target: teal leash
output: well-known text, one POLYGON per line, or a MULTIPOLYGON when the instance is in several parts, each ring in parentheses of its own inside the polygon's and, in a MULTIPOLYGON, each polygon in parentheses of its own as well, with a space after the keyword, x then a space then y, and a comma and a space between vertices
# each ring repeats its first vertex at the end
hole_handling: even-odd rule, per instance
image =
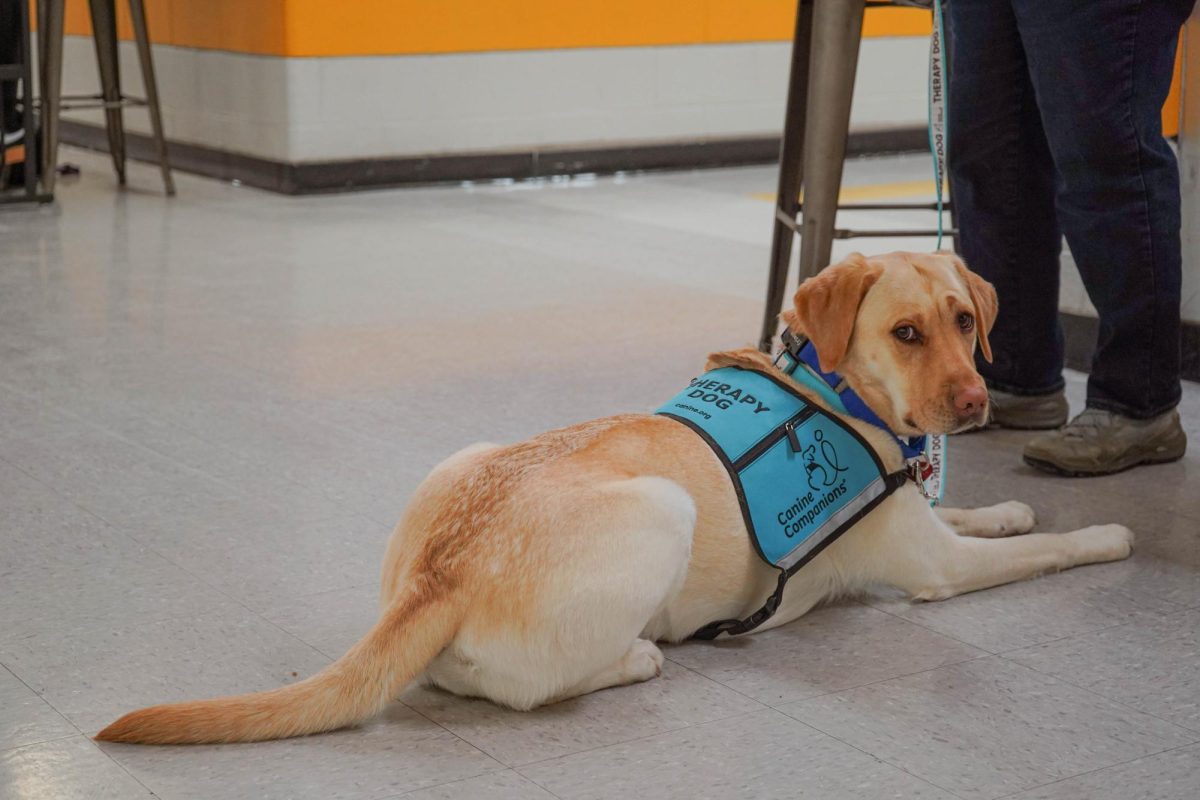
POLYGON ((934 168, 937 214, 937 250, 942 249, 944 227, 943 222, 944 201, 943 196, 943 186, 945 179, 945 165, 947 130, 946 115, 944 25, 941 0, 933 0, 933 19, 934 23, 930 44, 928 94, 928 128, 929 144, 934 168))
MULTIPOLYGON (((929 94, 929 106, 928 125, 930 147, 934 170, 937 211, 937 249, 942 250, 944 228, 943 224, 944 208, 943 187, 945 180, 947 136, 945 68, 946 56, 942 0, 933 0, 933 28, 930 45, 929 94)), ((940 450, 937 468, 938 477, 935 496, 929 499, 932 505, 942 504, 948 479, 948 438, 943 434, 927 439, 927 454, 931 456, 934 449, 940 450)))

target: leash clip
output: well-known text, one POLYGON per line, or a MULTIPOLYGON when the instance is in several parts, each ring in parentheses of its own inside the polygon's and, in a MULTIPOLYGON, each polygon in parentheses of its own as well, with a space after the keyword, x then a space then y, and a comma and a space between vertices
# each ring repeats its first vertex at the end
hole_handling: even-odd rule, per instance
POLYGON ((926 441, 925 448, 915 457, 907 462, 906 470, 910 479, 932 506, 940 504, 944 493, 946 464, 945 457, 946 437, 942 435, 930 435, 926 441))

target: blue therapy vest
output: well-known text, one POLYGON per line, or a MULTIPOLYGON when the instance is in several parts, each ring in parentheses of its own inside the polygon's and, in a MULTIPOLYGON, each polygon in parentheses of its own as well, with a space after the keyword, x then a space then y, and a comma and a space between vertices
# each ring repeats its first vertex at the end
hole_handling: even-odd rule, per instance
POLYGON ((724 620, 711 623, 695 633, 694 638, 711 639, 723 632, 733 635, 753 630, 776 612, 787 579, 906 481, 907 471, 888 473, 871 446, 844 421, 809 401, 785 381, 751 369, 724 367, 706 373, 654 412, 687 425, 709 444, 730 474, 752 545, 764 562, 781 570, 777 588, 764 606, 745 620, 724 620))

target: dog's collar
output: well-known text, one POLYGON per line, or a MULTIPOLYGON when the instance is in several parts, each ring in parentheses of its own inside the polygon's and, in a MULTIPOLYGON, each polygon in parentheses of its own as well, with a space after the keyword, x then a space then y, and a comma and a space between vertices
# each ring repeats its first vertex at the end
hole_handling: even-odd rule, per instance
POLYGON ((906 460, 918 459, 926 452, 927 436, 903 438, 895 434, 881 418, 875 413, 838 373, 821 371, 815 347, 807 338, 798 336, 785 327, 781 337, 783 347, 776 364, 795 381, 817 393, 837 411, 871 424, 887 432, 896 442, 906 460))

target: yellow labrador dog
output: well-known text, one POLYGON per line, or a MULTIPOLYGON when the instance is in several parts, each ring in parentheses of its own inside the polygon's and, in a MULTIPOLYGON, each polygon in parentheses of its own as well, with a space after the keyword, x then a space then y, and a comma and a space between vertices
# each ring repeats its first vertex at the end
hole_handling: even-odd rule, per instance
MULTIPOLYGON (((743 617, 760 608, 774 589, 779 574, 754 553, 730 478, 711 448, 690 429, 664 416, 628 414, 578 424, 508 446, 482 444, 461 451, 438 466, 417 490, 387 549, 382 577, 380 618, 370 632, 337 662, 305 681, 256 694, 152 707, 127 714, 97 734, 101 740, 160 744, 265 740, 331 730, 371 717, 413 680, 524 710, 597 690, 655 678, 664 659, 654 641, 681 641, 714 620, 743 617)), ((990 358, 987 334, 998 310, 995 291, 952 254, 895 253, 869 259, 856 254, 803 283, 784 321, 813 342, 823 370, 837 370, 892 430, 905 436, 959 431, 986 421, 987 394, 972 361, 976 342, 990 358)), ((1032 530, 1033 511, 1016 501, 976 510, 934 510, 910 482, 892 494, 797 573, 762 631, 794 620, 822 600, 883 582, 921 600, 936 600, 1083 564, 1121 559, 1131 553, 1132 533, 1118 524, 1002 538, 1032 530)), ((904 465, 895 439, 876 426, 842 416, 872 446, 889 472, 904 465)), ((782 374, 758 351, 741 350, 710 355, 709 367, 739 365, 782 374)))

